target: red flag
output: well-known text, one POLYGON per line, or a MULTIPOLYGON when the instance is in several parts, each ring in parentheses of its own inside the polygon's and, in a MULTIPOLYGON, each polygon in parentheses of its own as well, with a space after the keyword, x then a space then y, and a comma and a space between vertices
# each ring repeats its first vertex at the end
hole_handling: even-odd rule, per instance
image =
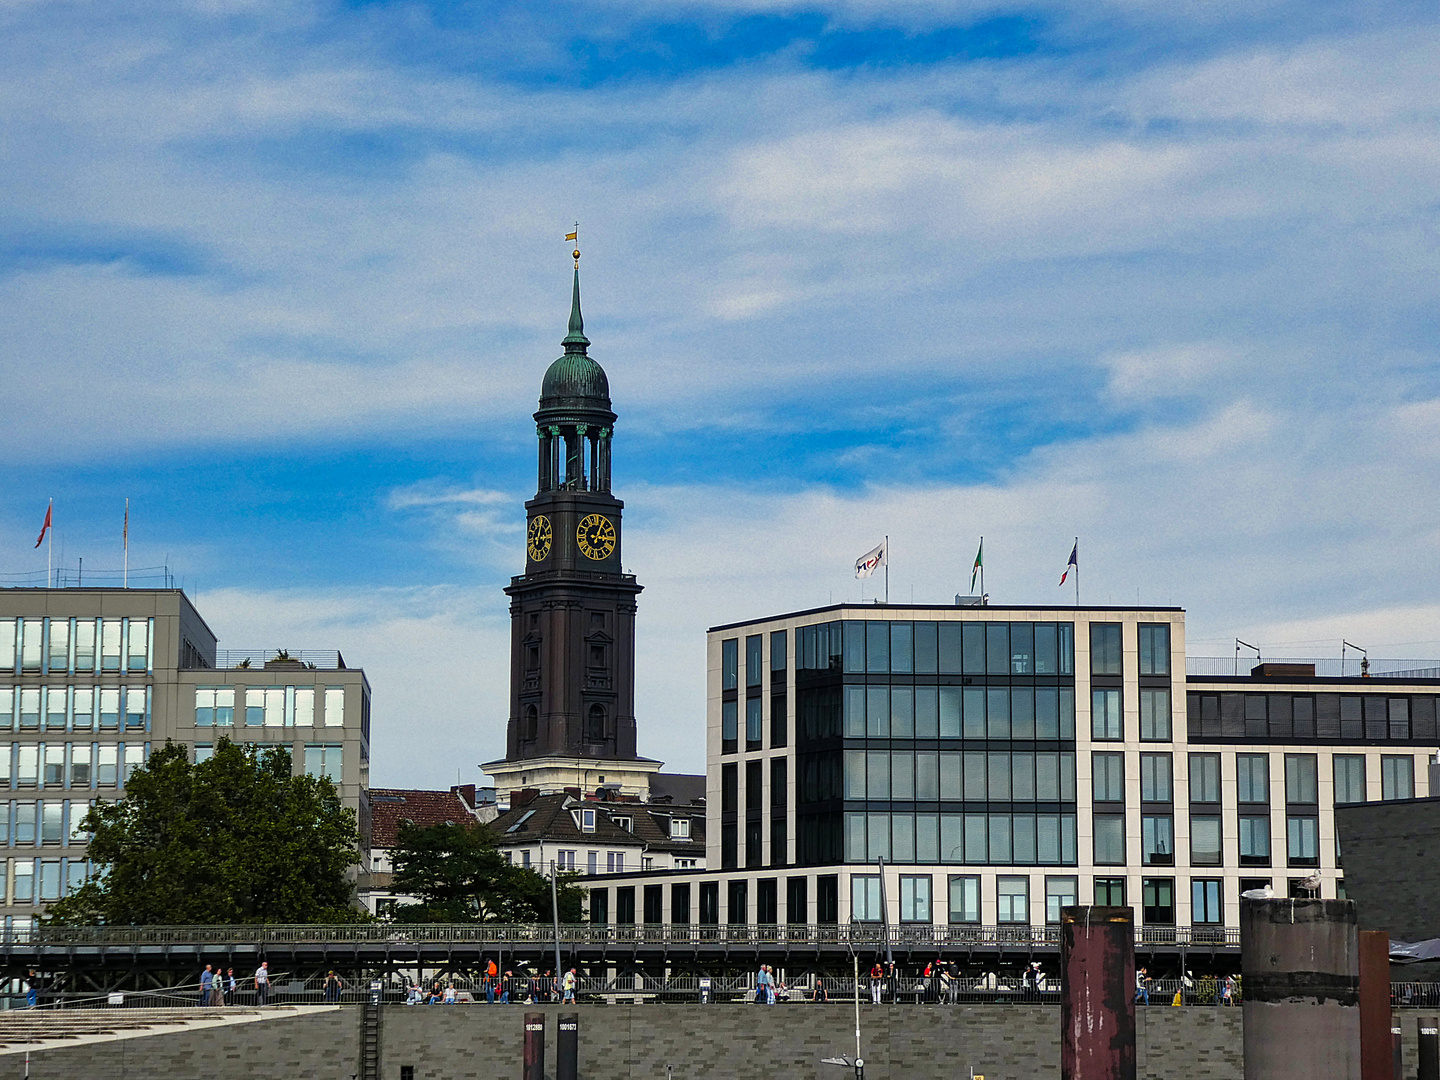
POLYGON ((47 532, 50 530, 52 524, 53 504, 47 505, 47 511, 41 531, 34 548, 38 548, 44 540, 47 532))

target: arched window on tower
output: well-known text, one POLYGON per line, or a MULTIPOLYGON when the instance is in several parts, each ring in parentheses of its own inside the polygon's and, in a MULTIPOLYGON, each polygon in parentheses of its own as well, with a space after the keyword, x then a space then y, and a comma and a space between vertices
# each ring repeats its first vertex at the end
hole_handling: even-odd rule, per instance
POLYGON ((521 737, 523 741, 535 741, 538 737, 538 708, 532 703, 525 708, 521 737))
POLYGON ((606 712, 603 705, 597 703, 591 705, 587 715, 586 730, 586 740, 592 742, 597 742, 605 740, 605 730, 606 712))

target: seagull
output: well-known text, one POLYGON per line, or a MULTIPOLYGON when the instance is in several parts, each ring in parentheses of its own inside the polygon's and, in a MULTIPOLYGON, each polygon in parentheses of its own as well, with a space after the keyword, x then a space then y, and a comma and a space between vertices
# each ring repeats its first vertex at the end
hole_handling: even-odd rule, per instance
POLYGON ((1317 872, 1297 881, 1298 886, 1306 891, 1311 898, 1315 898, 1321 888, 1321 877, 1317 872))
POLYGON ((1274 898, 1274 889, 1268 884, 1261 888, 1247 890, 1241 893, 1241 898, 1254 900, 1274 898))

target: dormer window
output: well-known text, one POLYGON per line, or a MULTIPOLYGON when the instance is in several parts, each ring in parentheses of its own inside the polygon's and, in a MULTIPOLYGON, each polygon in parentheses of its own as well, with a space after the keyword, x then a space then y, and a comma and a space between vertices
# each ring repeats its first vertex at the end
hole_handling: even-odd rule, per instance
POLYGON ((617 826, 627 831, 633 831, 633 818, 626 816, 616 816, 612 819, 617 826))
POLYGON ((589 833, 594 833, 596 826, 596 811, 593 809, 582 809, 580 812, 580 825, 582 832, 589 833))
POLYGON ((690 819, 686 818, 672 818, 670 825, 670 836, 675 839, 690 839, 690 819))

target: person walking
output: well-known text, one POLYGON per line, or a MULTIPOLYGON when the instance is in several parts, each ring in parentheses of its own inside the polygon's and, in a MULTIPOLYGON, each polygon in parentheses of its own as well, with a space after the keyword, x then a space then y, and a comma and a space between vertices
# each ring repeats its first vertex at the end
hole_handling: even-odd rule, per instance
POLYGON ((948 1004, 954 1004, 956 987, 954 977, 951 973, 948 964, 941 966, 939 979, 943 1000, 948 1004))
POLYGON ((881 997, 885 972, 878 958, 870 970, 870 992, 872 1004, 877 1005, 881 1004, 881 997))
POLYGON ((263 1006, 268 1005, 269 983, 268 960, 262 962, 254 973, 254 982, 256 994, 257 1006, 263 1006))
POLYGON ((824 1003, 828 1002, 828 997, 822 977, 817 976, 815 980, 813 999, 814 1003, 824 1003))
POLYGON ((1136 970, 1135 1004, 1141 1004, 1150 1005, 1148 986, 1149 978, 1147 968, 1143 966, 1136 970))
POLYGON ((234 968, 230 967, 227 972, 226 983, 226 999, 227 1003, 233 1005, 237 999, 237 983, 235 975, 234 968))
POLYGON ((38 974, 32 969, 27 972, 26 980, 27 984, 26 996, 27 994, 27 1007, 34 1008, 38 1005, 39 978, 38 974))
POLYGON ((563 1003, 568 1004, 574 1004, 576 1001, 576 995, 577 977, 575 968, 571 968, 565 974, 563 978, 563 1003))
POLYGON ((343 986, 343 981, 332 968, 328 973, 324 983, 324 1000, 328 1003, 339 1003, 343 986))
POLYGON ((1222 992, 1222 1005, 1231 1007, 1234 1003, 1235 979, 1233 975, 1227 975, 1224 982, 1222 992))
POLYGON ((209 998, 213 983, 214 975, 211 964, 206 964, 200 978, 199 1005, 204 1008, 209 1002, 209 998))

